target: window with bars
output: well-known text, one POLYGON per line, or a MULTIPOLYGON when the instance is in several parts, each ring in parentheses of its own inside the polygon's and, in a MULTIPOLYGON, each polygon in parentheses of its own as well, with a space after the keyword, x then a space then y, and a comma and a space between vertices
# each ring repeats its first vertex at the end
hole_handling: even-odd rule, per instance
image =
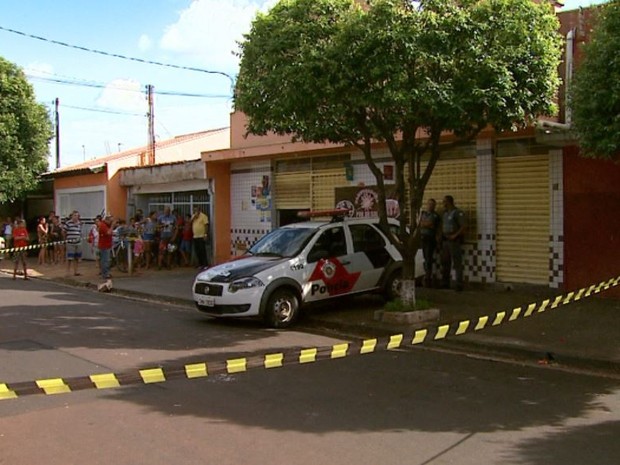
POLYGON ((192 210, 196 206, 200 207, 203 212, 210 215, 210 209, 211 203, 209 195, 207 191, 190 191, 188 192, 182 192, 162 193, 146 195, 145 201, 140 203, 140 205, 146 204, 145 213, 153 211, 160 212, 167 206, 183 215, 192 214, 192 210))

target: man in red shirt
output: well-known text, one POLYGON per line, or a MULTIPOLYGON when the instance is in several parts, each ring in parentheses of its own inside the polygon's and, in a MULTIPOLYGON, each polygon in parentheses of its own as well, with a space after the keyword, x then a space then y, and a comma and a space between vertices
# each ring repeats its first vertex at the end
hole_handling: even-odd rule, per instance
POLYGON ((100 256, 100 262, 101 276, 105 279, 111 279, 110 270, 110 257, 112 246, 113 231, 112 218, 111 216, 106 216, 105 219, 95 221, 98 228, 99 236, 99 241, 98 245, 100 256))
MULTIPOLYGON (((26 224, 24 220, 19 220, 15 229, 13 229, 13 244, 15 248, 26 247, 29 242, 29 236, 26 228, 26 224)), ((26 250, 21 250, 14 252, 14 270, 13 279, 16 280, 18 266, 20 261, 22 262, 24 279, 28 281, 26 258, 26 250)))

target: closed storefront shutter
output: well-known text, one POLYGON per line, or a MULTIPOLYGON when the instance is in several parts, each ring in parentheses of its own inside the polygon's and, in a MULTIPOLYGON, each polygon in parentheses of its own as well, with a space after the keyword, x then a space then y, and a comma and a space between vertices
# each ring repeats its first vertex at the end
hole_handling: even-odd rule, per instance
POLYGON ((497 245, 496 255, 496 272, 498 281, 507 282, 519 282, 539 284, 547 284, 549 273, 549 221, 550 216, 549 189, 549 155, 529 155, 514 157, 497 157, 496 170, 497 245))
POLYGON ((344 166, 339 168, 323 168, 312 172, 312 210, 322 210, 333 209, 335 205, 335 188, 347 185, 345 170, 344 166))
POLYGON ((276 210, 308 209, 317 210, 333 209, 335 204, 335 187, 347 186, 345 163, 351 157, 343 156, 318 157, 313 159, 285 160, 277 161, 274 182, 275 189, 274 202, 276 210))
POLYGON ((277 173, 275 177, 275 203, 276 209, 309 209, 311 205, 311 174, 309 170, 302 172, 293 172, 277 173))

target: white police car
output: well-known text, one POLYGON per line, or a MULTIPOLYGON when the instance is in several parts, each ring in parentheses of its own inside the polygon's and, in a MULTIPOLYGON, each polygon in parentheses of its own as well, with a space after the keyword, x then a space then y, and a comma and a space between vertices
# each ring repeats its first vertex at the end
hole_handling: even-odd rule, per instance
MULTIPOLYGON (((402 257, 396 248, 379 228, 377 219, 344 219, 339 221, 294 223, 274 230, 263 237, 241 257, 208 269, 197 275, 193 285, 193 297, 199 310, 213 317, 237 317, 262 316, 269 326, 277 328, 289 327, 297 318, 302 304, 340 296, 375 291, 382 291, 390 298, 397 296, 402 266, 402 257)), ((421 260, 416 259, 416 276, 423 275, 421 260)), ((397 228, 397 223, 393 222, 389 225, 397 228)))

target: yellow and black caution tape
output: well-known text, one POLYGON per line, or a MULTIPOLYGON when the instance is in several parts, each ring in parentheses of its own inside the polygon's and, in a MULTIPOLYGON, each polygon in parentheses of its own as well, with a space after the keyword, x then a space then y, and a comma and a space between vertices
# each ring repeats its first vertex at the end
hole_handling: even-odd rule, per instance
POLYGON ((79 240, 65 240, 59 241, 48 242, 40 244, 33 244, 21 247, 9 248, 0 248, 0 255, 23 251, 35 250, 40 248, 47 247, 51 245, 70 244, 76 244, 82 242, 79 240))
POLYGON ((620 284, 620 276, 615 278, 539 302, 517 307, 510 311, 503 311, 469 320, 464 320, 393 335, 385 337, 340 343, 328 346, 290 350, 262 355, 230 359, 222 361, 198 362, 182 365, 163 366, 116 373, 105 373, 67 378, 53 378, 24 382, 0 383, 0 400, 36 394, 51 395, 91 389, 108 389, 131 385, 159 383, 171 380, 202 378, 218 374, 232 374, 244 372, 253 369, 268 369, 372 353, 384 350, 394 350, 406 345, 415 345, 461 335, 473 331, 478 331, 538 314, 594 295, 620 284))

